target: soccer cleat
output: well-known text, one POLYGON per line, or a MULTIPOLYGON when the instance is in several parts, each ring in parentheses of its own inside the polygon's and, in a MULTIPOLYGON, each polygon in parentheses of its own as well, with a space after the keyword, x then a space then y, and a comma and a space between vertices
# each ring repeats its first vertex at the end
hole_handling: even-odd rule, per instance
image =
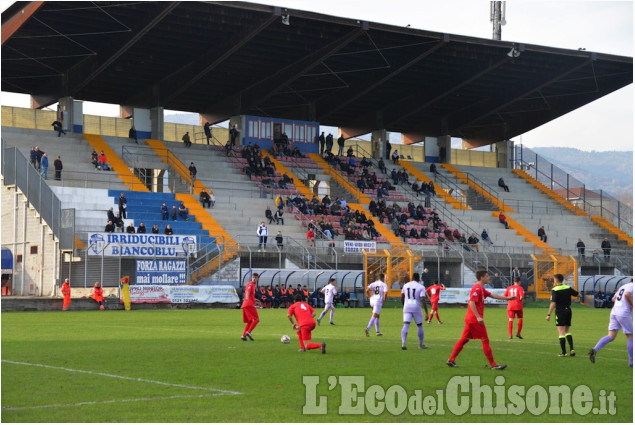
POLYGON ((326 343, 322 343, 321 346, 321 353, 324 354, 326 353, 326 343))
POLYGON ((407 350, 407 349, 406 345, 402 345, 401 349, 403 350, 407 350))
POLYGON ((508 338, 513 339, 513 336, 509 335, 511 336, 508 338))
POLYGON ((589 356, 589 360, 592 362, 590 363, 595 363, 596 353, 596 351, 592 348, 593 349, 590 349, 588 354, 589 356))
POLYGON ((316 321, 318 325, 319 327, 320 325, 321 320, 319 317, 316 321))
POLYGON ((428 349, 428 346, 424 345, 426 344, 421 344, 419 347, 419 349, 428 349))
POLYGON ((438 321, 438 324, 442 324, 445 322, 441 321, 438 321))
POLYGON ((254 341, 254 339, 251 334, 250 332, 246 332, 246 336, 252 341, 254 341))
POLYGON ((297 351, 300 352, 306 352, 306 348, 301 348, 297 351))
POLYGON ((566 357, 569 355, 566 353, 560 353, 559 352, 558 357, 566 357))
POLYGON ((525 339, 519 334, 517 334, 516 337, 520 339, 525 339))
POLYGON ((448 366, 453 368, 457 368, 459 366, 454 362, 449 360, 446 362, 446 366, 447 364, 448 366))
POLYGON ((247 340, 246 336, 242 336, 239 338, 243 341, 246 341, 247 340))
POLYGON ((569 357, 574 357, 576 353, 575 352, 574 350, 571 350, 569 355, 571 356, 569 357))
POLYGON ((335 323, 334 322, 330 322, 330 325, 335 325, 335 323))
POLYGON ((429 321, 427 321, 428 324, 432 324, 431 323, 430 319, 429 321))
POLYGON ((364 330, 366 337, 369 337, 369 331, 366 327, 364 330))
POLYGON ((491 367, 492 370, 503 370, 508 366, 503 364, 498 364, 496 365, 491 367))
POLYGON ((379 332, 376 332, 376 336, 383 336, 383 333, 379 332))

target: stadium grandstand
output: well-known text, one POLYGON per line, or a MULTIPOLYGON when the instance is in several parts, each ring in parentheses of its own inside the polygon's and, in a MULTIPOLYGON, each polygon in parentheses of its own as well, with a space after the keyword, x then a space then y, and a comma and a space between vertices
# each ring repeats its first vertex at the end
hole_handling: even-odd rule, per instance
POLYGON ((391 284, 407 282, 415 270, 456 289, 473 284, 476 269, 489 269, 494 287, 505 288, 517 275, 535 298, 548 298, 555 273, 562 273, 571 285, 593 295, 597 275, 605 292, 612 291, 610 275, 632 275, 632 209, 603 192, 597 193, 544 158, 511 139, 632 83, 633 58, 599 53, 453 35, 244 2, 16 2, 2 13, 2 90, 31 95, 31 108, 2 106, 2 295, 60 297, 60 283, 69 278, 78 297, 98 280, 109 294, 117 294, 122 276, 137 284, 242 287, 254 271, 260 273, 260 285, 303 284, 312 292, 333 277, 361 306, 364 288, 376 273, 385 273, 393 297, 401 292, 391 284), (84 114, 85 101, 121 105, 118 118, 84 114), (198 113, 199 126, 164 121, 165 109, 198 113), (402 143, 389 146, 389 133, 401 133, 402 143), (324 126, 338 127, 339 133, 321 138, 324 126), (453 149, 451 138, 462 138, 464 149, 453 149), (262 221, 267 228, 267 243, 259 235, 262 221), (203 206, 201 192, 209 193, 211 205, 203 206), (583 252, 576 245, 580 239, 586 244, 583 252), (491 151, 469 149, 491 145, 491 151), (292 26, 280 22, 291 15, 292 26), (59 155, 64 168, 54 165, 59 155))

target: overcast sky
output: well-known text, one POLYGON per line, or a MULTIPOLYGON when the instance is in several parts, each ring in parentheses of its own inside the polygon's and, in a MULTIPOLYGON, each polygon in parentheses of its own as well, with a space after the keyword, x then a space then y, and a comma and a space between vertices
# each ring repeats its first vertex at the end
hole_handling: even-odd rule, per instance
MULTIPOLYGON (((584 48, 588 51, 628 56, 633 57, 633 3, 628 1, 524 1, 506 1, 506 24, 502 29, 502 40, 573 49, 584 48)), ((490 22, 489 1, 473 0, 336 0, 294 0, 260 1, 255 2, 317 12, 331 15, 428 30, 486 38, 492 38, 492 26, 490 22)), ((631 85, 523 135, 522 143, 530 147, 547 146, 559 146, 574 147, 585 150, 633 150, 633 89, 631 85)), ((28 101, 23 99, 17 104, 16 96, 9 96, 2 92, 2 104, 14 104, 18 106, 28 106, 28 101)), ((96 108, 86 104, 85 113, 96 113, 119 108, 96 108)), ((3 10, 11 2, 2 1, 3 10)), ((520 135, 515 141, 521 141, 520 135)))

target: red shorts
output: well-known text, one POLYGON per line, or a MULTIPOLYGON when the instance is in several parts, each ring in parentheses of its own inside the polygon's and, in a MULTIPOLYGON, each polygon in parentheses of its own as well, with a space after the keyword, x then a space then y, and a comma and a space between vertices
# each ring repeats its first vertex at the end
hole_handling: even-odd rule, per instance
POLYGON ((250 322, 254 320, 258 320, 259 318, 257 311, 258 310, 254 307, 256 306, 247 306, 242 308, 243 314, 243 322, 246 323, 250 322))
POLYGON ((316 328, 316 323, 314 322, 311 324, 303 325, 303 326, 299 328, 300 334, 301 332, 301 337, 303 341, 310 341, 312 337, 311 335, 311 331, 316 328))
POLYGON ((438 310, 438 301, 434 301, 436 302, 431 302, 431 310, 438 310))
POLYGON ((516 317, 520 319, 524 318, 523 317, 523 310, 508 310, 508 317, 509 319, 513 319, 516 317))
POLYGON ((487 329, 483 323, 471 323, 465 325, 463 333, 461 339, 488 339, 487 329))

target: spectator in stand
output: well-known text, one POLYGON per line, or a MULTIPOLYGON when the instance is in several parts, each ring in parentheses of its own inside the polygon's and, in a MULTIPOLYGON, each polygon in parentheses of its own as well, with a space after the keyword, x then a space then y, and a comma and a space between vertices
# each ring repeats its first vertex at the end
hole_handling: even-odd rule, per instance
POLYGON ((320 153, 321 157, 324 153, 325 149, 325 136, 323 131, 318 138, 319 142, 320 149, 320 153))
POLYGON ((470 247, 478 252, 479 252, 479 248, 478 244, 479 240, 473 232, 469 238, 468 238, 467 242, 470 247))
POLYGON ((93 299, 100 307, 100 310, 105 310, 104 301, 103 288, 102 288, 100 283, 96 282, 94 285, 93 290, 90 296, 89 297, 93 299))
POLYGON ((523 288, 525 292, 528 290, 529 284, 529 280, 526 272, 522 272, 521 279, 521 284, 520 284, 523 288))
POLYGON ((118 229, 122 232, 124 232, 124 224, 123 220, 120 215, 121 214, 117 214, 115 217, 115 221, 113 221, 113 223, 117 229, 118 229))
POLYGON ((135 234, 136 231, 132 221, 131 221, 127 227, 126 228, 126 233, 131 234, 135 234))
POLYGON ((493 243, 490 238, 487 232, 487 229, 484 228, 481 234, 481 236, 482 240, 487 242, 491 245, 493 245, 493 243))
POLYGON ((430 168, 430 172, 433 176, 434 177, 437 173, 437 168, 435 163, 431 163, 430 168))
POLYGON ((172 229, 170 224, 167 224, 166 228, 164 230, 164 235, 173 235, 173 229, 172 229))
POLYGON ((54 162, 55 176, 55 180, 61 180, 61 176, 63 168, 63 166, 60 155, 59 157, 58 155, 56 159, 54 162))
POLYGON ((607 263, 610 259, 611 249, 611 245, 608 239, 609 238, 604 238, 603 242, 601 243, 601 247, 603 251, 604 255, 604 258, 607 263))
POLYGON ((178 213, 176 205, 174 205, 172 206, 171 215, 172 221, 176 221, 177 219, 177 213, 178 213))
POLYGON ((62 133, 65 135, 66 135, 66 133, 63 129, 63 125, 62 124, 59 120, 55 120, 51 125, 54 129, 55 130, 53 131, 58 133, 58 137, 60 137, 62 133))
POLYGON ((212 201, 210 196, 205 189, 202 189, 200 193, 199 199, 202 204, 202 205, 205 209, 206 204, 208 208, 212 206, 212 201))
POLYGON ((109 220, 105 227, 104 232, 110 233, 114 233, 115 231, 115 227, 113 221, 111 221, 109 220))
POLYGON ((278 231, 275 237, 276 243, 279 250, 282 250, 283 248, 283 237, 281 231, 278 231))
POLYGON ((138 144, 137 133, 137 132, 134 126, 133 125, 129 131, 129 138, 133 140, 134 140, 135 143, 138 144))
POLYGON ((179 206, 178 213, 181 218, 186 221, 189 221, 188 214, 189 212, 188 207, 187 209, 182 201, 179 206))
POLYGON ((271 224, 274 220, 274 219, 270 206, 267 206, 265 212, 265 216, 269 221, 268 225, 269 224, 271 224))
POLYGON ((140 234, 146 234, 146 228, 143 222, 141 222, 138 227, 137 229, 137 233, 140 234))
POLYGON ((493 277, 492 280, 492 284, 494 288, 502 288, 502 280, 498 272, 495 272, 493 277))
POLYGON ((259 236, 259 240, 258 249, 260 253, 262 247, 264 246, 264 250, 266 251, 266 247, 268 235, 268 230, 266 226, 264 220, 260 225, 257 230, 257 235, 259 236))
MULTIPOLYGON (((344 138, 341 134, 337 141, 338 145, 338 156, 342 156, 345 143, 345 139, 344 138)), ((352 148, 348 148, 351 152, 352 155, 352 148)))
POLYGON ((40 164, 41 164, 41 169, 40 176, 44 178, 46 181, 48 178, 48 158, 46 153, 43 153, 40 164))
POLYGON ((333 136, 330 132, 329 135, 326 136, 326 150, 328 153, 332 153, 333 141, 333 136))
POLYGON ((446 269, 444 273, 441 277, 441 282, 443 286, 450 287, 451 285, 451 280, 450 271, 446 269))
POLYGON ((308 228, 307 233, 307 240, 310 248, 311 246, 315 247, 316 246, 315 237, 315 233, 313 229, 314 228, 308 228))
POLYGON ((393 154, 392 155, 392 160, 395 165, 398 163, 399 157, 398 150, 394 150, 393 154))
POLYGON ((37 152, 34 146, 32 146, 29 157, 30 162, 33 167, 37 169, 37 158, 38 160, 37 152))
POLYGON ((118 207, 119 215, 124 219, 128 218, 127 217, 126 211, 127 205, 127 200, 123 191, 118 199, 118 207))
POLYGON ((281 221, 281 225, 284 225, 283 210, 282 208, 278 208, 276 211, 276 213, 274 215, 274 219, 276 220, 276 224, 279 225, 281 221))
POLYGON ((107 217, 108 221, 112 221, 114 223, 116 220, 112 206, 107 212, 107 217))
POLYGON ((499 223, 503 224, 507 230, 509 227, 508 223, 506 219, 506 217, 502 211, 499 214, 499 223))
POLYGON ((211 144, 210 143, 210 139, 212 138, 211 127, 211 123, 209 122, 205 122, 203 126, 205 135, 207 140, 207 145, 211 144))
POLYGON ((581 261, 585 261, 585 245, 581 238, 579 238, 577 243, 576 246, 578 252, 579 260, 581 261))
POLYGON ((192 144, 190 137, 189 132, 187 132, 183 135, 182 140, 187 148, 190 148, 192 144))
POLYGON ((169 213, 168 208, 165 202, 163 202, 160 208, 160 211, 162 215, 162 220, 168 220, 169 213))
POLYGON ((152 228, 151 229, 151 233, 154 234, 159 234, 159 229, 157 224, 154 224, 152 228))
POLYGON ((379 161, 378 163, 378 167, 380 171, 384 174, 388 173, 387 172, 387 170, 385 164, 382 157, 379 161))
POLYGON ((239 134, 238 125, 236 122, 229 131, 230 137, 231 146, 236 146, 237 142, 238 137, 239 139, 239 134))
POLYGON ((509 188, 508 187, 505 183, 503 177, 500 177, 498 181, 498 186, 502 188, 507 192, 509 192, 509 188))
POLYGON ((193 162, 191 162, 189 167, 188 168, 192 182, 196 179, 197 171, 196 167, 193 162))
POLYGON ((108 164, 107 163, 107 158, 103 150, 99 153, 98 158, 98 169, 106 171, 110 170, 110 168, 108 164))
POLYGON ((537 235, 539 236, 540 240, 546 243, 547 241, 547 236, 543 225, 538 230, 537 235))
POLYGON ((452 243, 454 242, 454 238, 450 229, 447 228, 443 230, 443 232, 445 239, 452 243))
MULTIPOLYGON (((391 153, 392 151, 392 147, 390 141, 387 139, 385 143, 385 158, 386 160, 390 160, 391 153)), ((381 145, 381 137, 378 141, 378 145, 381 145)))

